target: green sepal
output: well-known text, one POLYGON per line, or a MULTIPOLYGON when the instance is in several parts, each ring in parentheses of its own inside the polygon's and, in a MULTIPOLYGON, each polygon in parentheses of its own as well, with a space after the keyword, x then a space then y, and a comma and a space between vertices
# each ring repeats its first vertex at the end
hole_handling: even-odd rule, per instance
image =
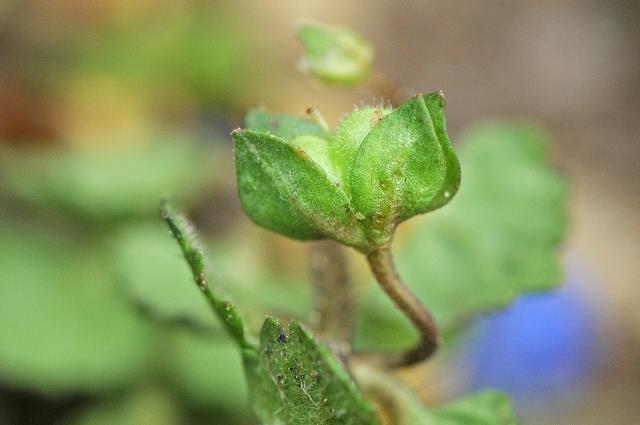
POLYGON ((362 230, 358 223, 356 212, 351 208, 348 196, 338 183, 333 181, 324 169, 317 163, 300 147, 272 134, 256 131, 239 129, 231 133, 234 141, 238 189, 242 205, 246 213, 256 224, 295 239, 305 240, 330 238, 350 246, 362 246, 364 239, 362 230))
POLYGON ((269 132, 286 140, 290 140, 296 137, 304 135, 312 135, 320 137, 327 137, 327 131, 315 122, 301 117, 285 114, 277 114, 268 112, 262 108, 254 108, 245 116, 244 124, 247 129, 264 132, 269 132))
POLYGON ((305 53, 303 64, 311 74, 325 83, 343 85, 354 85, 363 81, 369 74, 373 58, 374 50, 370 43, 358 34, 346 28, 312 23, 304 23, 298 27, 298 37, 303 46, 305 53))
POLYGON ((460 183, 460 168, 458 160, 449 143, 445 128, 444 99, 442 91, 415 96, 386 116, 372 129, 362 142, 350 167, 347 182, 347 187, 352 196, 352 202, 357 211, 365 216, 364 226, 367 230, 367 237, 373 246, 382 246, 389 243, 396 225, 413 216, 431 211, 447 203, 457 191, 460 183))
POLYGON ((351 112, 345 115, 336 129, 330 140, 329 147, 329 155, 335 166, 340 172, 341 180, 346 180, 346 174, 363 140, 371 130, 384 116, 391 112, 391 109, 379 107, 364 107, 351 112))

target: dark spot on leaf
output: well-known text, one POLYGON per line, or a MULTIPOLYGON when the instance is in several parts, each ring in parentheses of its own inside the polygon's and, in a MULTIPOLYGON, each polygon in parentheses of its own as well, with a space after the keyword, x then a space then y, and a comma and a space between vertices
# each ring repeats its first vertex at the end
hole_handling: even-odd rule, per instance
POLYGON ((278 338, 278 341, 281 343, 286 343, 287 341, 287 337, 284 332, 281 332, 278 338))

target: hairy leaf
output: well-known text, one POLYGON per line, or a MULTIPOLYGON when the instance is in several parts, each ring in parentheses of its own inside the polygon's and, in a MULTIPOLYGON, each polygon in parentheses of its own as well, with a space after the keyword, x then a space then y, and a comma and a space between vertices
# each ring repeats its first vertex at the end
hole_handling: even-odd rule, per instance
POLYGON ((177 240, 199 286, 209 301, 216 315, 227 324, 227 329, 239 346, 245 368, 252 408, 259 420, 266 425, 347 424, 377 424, 373 408, 360 394, 352 380, 332 353, 295 322, 291 324, 288 334, 271 317, 265 320, 260 336, 260 344, 253 342, 244 331, 244 327, 235 307, 232 303, 223 300, 216 291, 209 288, 206 280, 204 255, 199 247, 189 224, 183 217, 175 213, 167 203, 163 203, 161 209, 162 215, 177 240))
POLYGON ((257 224, 295 239, 319 239, 325 237, 330 237, 348 245, 356 246, 362 243, 362 232, 359 226, 355 212, 351 207, 347 195, 307 153, 299 147, 271 134, 249 130, 235 130, 233 134, 235 149, 238 189, 243 207, 248 216, 257 224))
POLYGON ((446 136, 444 112, 444 99, 441 91, 414 97, 380 120, 362 142, 350 167, 347 186, 353 197, 352 201, 355 208, 366 217, 367 236, 376 245, 384 245, 389 242, 396 224, 409 218, 438 208, 448 202, 457 191, 460 181, 460 166, 446 136))
POLYGON ((340 177, 341 181, 345 181, 347 177, 346 175, 352 163, 360 145, 371 129, 377 125, 378 121, 388 114, 392 110, 384 108, 365 107, 356 110, 346 115, 341 121, 330 140, 329 149, 330 156, 337 169, 340 169, 340 177))

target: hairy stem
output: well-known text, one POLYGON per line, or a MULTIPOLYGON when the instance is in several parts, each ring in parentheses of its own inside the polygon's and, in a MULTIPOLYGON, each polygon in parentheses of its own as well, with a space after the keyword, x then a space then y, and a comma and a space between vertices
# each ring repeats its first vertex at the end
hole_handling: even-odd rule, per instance
POLYGON ((404 353, 399 354, 385 360, 386 366, 397 367, 413 365, 429 358, 437 350, 439 343, 439 337, 437 327, 431 315, 408 287, 402 281, 396 271, 389 247, 385 247, 374 250, 367 255, 367 259, 373 274, 380 285, 393 301, 405 314, 411 321, 420 333, 421 340, 416 347, 404 353))
POLYGON ((344 362, 348 363, 351 350, 355 309, 355 303, 343 247, 332 241, 326 240, 312 244, 310 255, 310 267, 314 289, 314 303, 313 320, 314 329, 329 345, 344 362))

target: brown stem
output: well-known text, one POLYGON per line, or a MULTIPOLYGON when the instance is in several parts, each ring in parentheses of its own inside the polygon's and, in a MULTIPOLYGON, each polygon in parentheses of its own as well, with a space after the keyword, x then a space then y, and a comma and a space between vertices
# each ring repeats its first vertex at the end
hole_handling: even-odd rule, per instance
POLYGON ((393 261, 389 247, 376 249, 367 255, 367 259, 373 274, 382 288, 411 321, 421 334, 421 341, 416 347, 407 352, 396 355, 385 361, 388 366, 393 367, 407 366, 415 364, 427 359, 435 352, 439 344, 439 337, 436 325, 431 315, 408 287, 402 281, 395 269, 393 261))
POLYGON ((310 259, 310 267, 314 288, 314 306, 313 319, 314 329, 319 336, 324 339, 346 365, 351 353, 355 307, 355 303, 343 247, 332 241, 327 240, 314 243, 311 248, 310 259))

